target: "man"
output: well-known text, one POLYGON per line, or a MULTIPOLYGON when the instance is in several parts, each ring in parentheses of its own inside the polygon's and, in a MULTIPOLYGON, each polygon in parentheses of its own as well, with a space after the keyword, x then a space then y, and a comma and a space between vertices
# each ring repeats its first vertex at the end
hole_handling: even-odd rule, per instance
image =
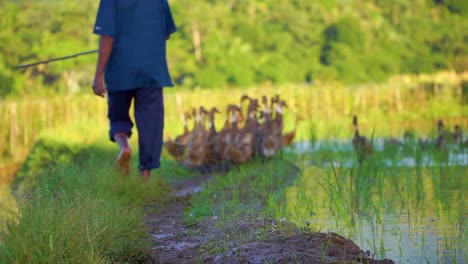
POLYGON ((161 167, 160 162, 164 121, 163 87, 173 86, 169 73, 166 60, 166 41, 176 29, 167 0, 101 0, 98 11, 94 29, 94 33, 100 35, 99 46, 99 55, 92 89, 97 96, 104 97, 107 91, 108 103, 108 116, 110 123, 110 139, 118 144, 120 149, 116 164, 116 168, 128 175, 130 170, 131 149, 128 142, 132 133, 133 123, 129 115, 129 108, 133 98, 135 118, 139 136, 139 169, 144 181, 148 180, 151 170, 161 167))

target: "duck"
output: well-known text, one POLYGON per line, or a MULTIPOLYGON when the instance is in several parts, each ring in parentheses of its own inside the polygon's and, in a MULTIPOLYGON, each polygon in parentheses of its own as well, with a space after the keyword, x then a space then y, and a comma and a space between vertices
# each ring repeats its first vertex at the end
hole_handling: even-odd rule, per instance
POLYGON ((453 139, 454 143, 459 145, 459 146, 463 148, 467 148, 468 146, 468 139, 464 139, 463 136, 463 131, 460 125, 455 125, 453 135, 453 139))
POLYGON ((398 147, 403 145, 403 143, 402 141, 395 137, 392 137, 384 139, 384 147, 387 148, 393 148, 398 147))
POLYGON ((296 133, 298 126, 299 122, 303 120, 301 117, 297 117, 295 122, 295 126, 293 130, 284 134, 283 133, 282 139, 283 143, 283 147, 291 145, 296 135, 296 133))
POLYGON ((454 144, 462 145, 463 143, 463 131, 460 125, 455 125, 454 127, 454 131, 452 135, 454 144))
POLYGON ((188 122, 191 117, 191 116, 188 112, 184 112, 184 132, 180 135, 175 138, 175 142, 182 144, 187 145, 188 141, 190 140, 191 132, 188 127, 188 122))
POLYGON ((188 112, 184 112, 184 132, 173 140, 169 137, 166 143, 166 146, 170 155, 174 157, 177 161, 180 161, 183 157, 187 144, 190 139, 191 133, 188 128, 188 121, 191 117, 189 113, 188 112))
POLYGON ((203 106, 199 107, 198 115, 196 109, 193 110, 193 116, 195 119, 194 127, 191 136, 190 140, 191 139, 188 143, 189 150, 190 149, 195 149, 203 146, 205 143, 207 135, 207 131, 205 126, 205 122, 204 115, 207 115, 208 113, 203 106))
POLYGON ((282 132, 283 128, 284 128, 283 115, 284 108, 287 108, 288 106, 284 100, 279 100, 279 98, 278 96, 276 103, 275 116, 274 121, 276 124, 276 128, 278 132, 282 132))
POLYGON ((270 105, 269 105, 267 96, 263 95, 262 98, 263 109, 262 112, 263 119, 264 121, 273 119, 272 118, 272 113, 270 105))
POLYGON ((217 163, 221 161, 221 157, 217 149, 217 145, 219 144, 219 134, 216 130, 215 123, 215 114, 220 113, 220 111, 215 107, 213 107, 209 113, 209 118, 210 126, 209 128, 205 146, 205 152, 206 162, 211 165, 217 164, 217 163))
POLYGON ((245 131, 244 128, 239 127, 239 121, 243 121, 243 115, 240 107, 236 105, 231 105, 230 110, 232 114, 232 123, 229 131, 230 139, 228 143, 227 141, 225 152, 225 157, 227 161, 236 164, 244 163, 250 159, 253 153, 253 148, 251 147, 253 139, 253 134, 245 131))
MULTIPOLYGON (((250 160, 253 154, 253 150, 250 146, 249 147, 250 143, 245 143, 241 142, 239 146, 236 146, 230 143, 227 147, 227 153, 229 158, 229 162, 234 164, 236 165, 245 163, 250 160)), ((246 141, 250 141, 249 139, 246 141)))
POLYGON ((370 156, 373 152, 373 146, 371 142, 364 136, 361 136, 359 132, 358 120, 357 116, 353 116, 353 123, 354 129, 355 131, 353 141, 352 139, 353 146, 358 156, 358 159, 360 163, 362 163, 364 159, 365 159, 370 156))
POLYGON ((415 140, 416 136, 415 131, 411 129, 406 129, 408 130, 405 130, 403 134, 403 138, 405 143, 412 142, 415 140))
POLYGON ((442 120, 438 120, 437 123, 437 137, 435 141, 435 148, 440 150, 441 149, 445 148, 448 142, 447 141, 446 135, 445 126, 442 120))
POLYGON ((271 119, 271 115, 262 111, 260 115, 264 121, 261 127, 261 131, 263 139, 261 143, 261 154, 265 157, 269 158, 273 156, 282 146, 282 138, 277 136, 280 134, 277 132, 276 123, 271 119))
POLYGON ((239 140, 241 143, 253 148, 254 139, 256 130, 257 130, 258 125, 257 112, 259 106, 258 104, 258 100, 257 100, 253 98, 249 98, 249 104, 247 108, 246 119, 243 127, 240 129, 239 134, 239 140))
MULTIPOLYGON (((261 148, 263 140, 264 135, 263 134, 262 124, 260 124, 258 116, 258 111, 260 107, 258 99, 248 97, 249 103, 246 114, 247 118, 244 126, 241 132, 241 136, 243 143, 248 150, 248 152, 252 152, 252 156, 257 156, 261 154, 261 148)), ((264 96, 264 105, 267 100, 264 96)), ((244 101, 247 97, 243 97, 244 101)), ((269 110, 264 109, 265 112, 269 110)))
POLYGON ((228 104, 226 111, 226 118, 223 127, 218 133, 217 139, 214 148, 215 146, 215 152, 219 155, 221 160, 225 160, 226 158, 226 146, 230 143, 231 139, 230 140, 231 120, 231 112, 232 106, 228 104))
POLYGON ((186 166, 193 168, 199 167, 204 164, 205 160, 205 146, 207 135, 207 131, 205 126, 205 122, 204 115, 207 115, 208 113, 203 106, 199 106, 198 116, 195 108, 193 111, 193 115, 196 116, 195 121, 194 128, 191 134, 192 134, 191 139, 188 143, 187 150, 188 153, 187 158, 184 162, 186 166))

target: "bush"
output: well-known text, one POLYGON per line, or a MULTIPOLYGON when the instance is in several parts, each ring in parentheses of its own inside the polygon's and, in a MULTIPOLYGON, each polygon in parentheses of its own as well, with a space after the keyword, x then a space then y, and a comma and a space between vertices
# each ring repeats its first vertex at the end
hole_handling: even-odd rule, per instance
POLYGON ((451 12, 460 14, 460 15, 464 16, 468 16, 468 1, 464 0, 435 0, 436 3, 439 4, 445 5, 451 12))

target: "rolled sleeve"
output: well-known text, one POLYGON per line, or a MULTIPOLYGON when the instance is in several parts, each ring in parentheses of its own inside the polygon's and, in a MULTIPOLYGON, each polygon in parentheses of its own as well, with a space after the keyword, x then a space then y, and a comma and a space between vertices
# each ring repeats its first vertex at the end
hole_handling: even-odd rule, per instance
POLYGON ((173 19, 172 13, 167 0, 163 0, 166 26, 166 36, 168 36, 172 34, 177 31, 177 29, 175 23, 173 19))
POLYGON ((117 33, 117 29, 116 0, 101 0, 98 10, 93 32, 99 35, 110 36, 114 37, 117 33))

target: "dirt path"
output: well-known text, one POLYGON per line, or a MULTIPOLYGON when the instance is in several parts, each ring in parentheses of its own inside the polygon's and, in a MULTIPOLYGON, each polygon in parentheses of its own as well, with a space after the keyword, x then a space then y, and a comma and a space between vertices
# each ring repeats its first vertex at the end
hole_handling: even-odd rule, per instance
POLYGON ((159 210, 155 211, 148 207, 146 221, 153 238, 153 245, 150 263, 305 263, 395 263, 389 260, 378 261, 370 258, 370 253, 365 253, 353 242, 335 233, 314 233, 302 230, 292 224, 283 222, 279 223, 272 219, 247 219, 231 223, 221 222, 215 217, 190 226, 182 222, 184 208, 189 205, 189 197, 201 191, 202 183, 209 180, 211 176, 201 176, 189 180, 179 185, 174 186, 173 199, 159 210))
POLYGON ((190 179, 183 183, 174 187, 173 196, 172 201, 168 203, 161 209, 156 212, 147 212, 146 223, 150 231, 153 238, 153 245, 151 257, 153 263, 196 263, 200 254, 197 249, 203 244, 208 242, 208 238, 203 236, 198 236, 191 234, 195 227, 189 227, 182 223, 183 211, 187 205, 189 197, 201 191, 202 183, 210 179, 210 175, 206 175, 190 179))

